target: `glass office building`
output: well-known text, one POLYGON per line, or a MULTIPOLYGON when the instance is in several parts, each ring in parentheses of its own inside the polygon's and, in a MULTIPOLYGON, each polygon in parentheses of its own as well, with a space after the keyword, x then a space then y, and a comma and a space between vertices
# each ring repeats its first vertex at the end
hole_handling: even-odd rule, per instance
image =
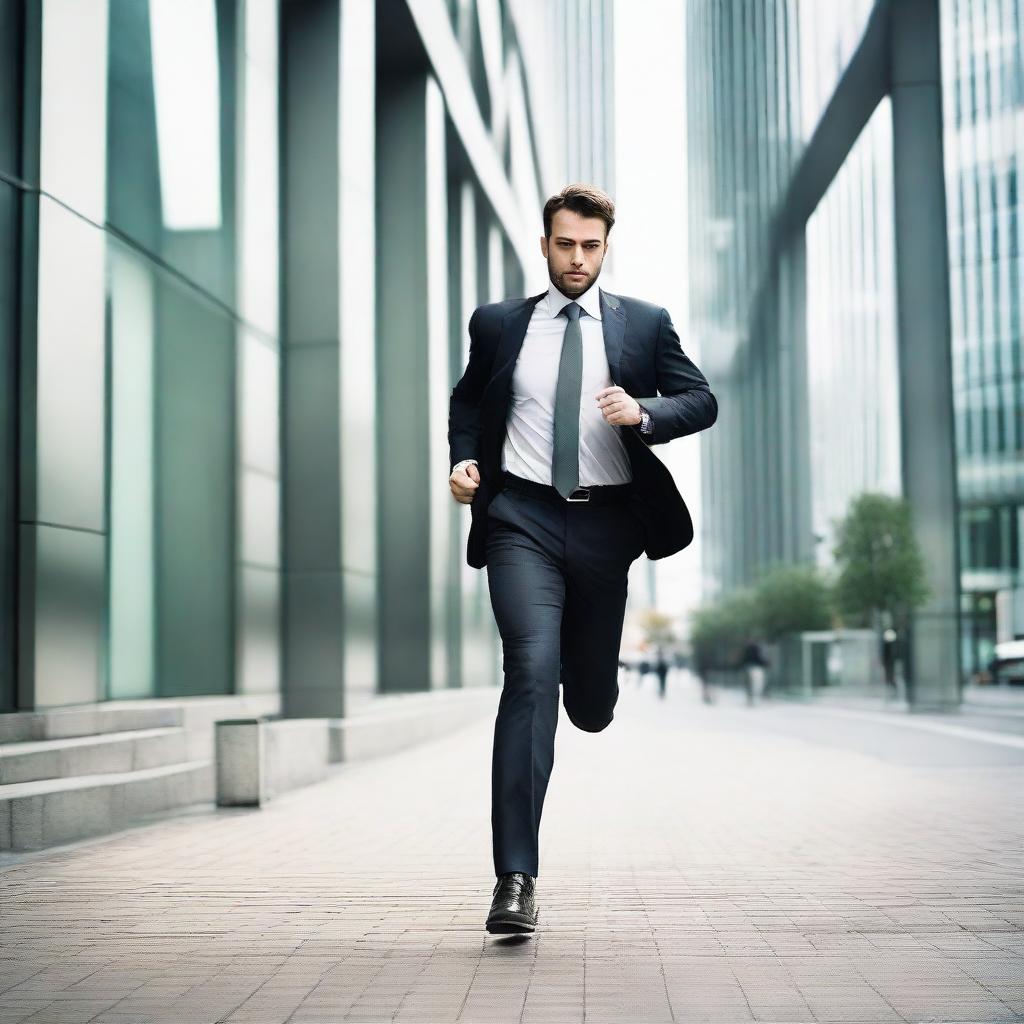
POLYGON ((1020 0, 948 0, 943 6, 943 68, 955 408, 962 564, 963 658, 966 673, 985 671, 996 640, 1024 636, 1024 617, 1019 613, 1024 571, 1021 543, 1024 532, 1024 377, 1022 373, 1024 278, 1024 222, 1020 181, 1024 160, 1024 2, 1020 0))
MULTIPOLYGON (((997 596, 1021 587, 1020 525, 1024 482, 1021 465, 1024 396, 1021 389, 1021 299, 1024 283, 1021 267, 1017 168, 1024 152, 1024 37, 1021 25, 1024 4, 956 1, 940 4, 945 173, 948 231, 952 366, 962 597, 962 668, 967 679, 986 670, 995 640, 997 596)), ((821 561, 827 565, 836 520, 859 489, 900 494, 900 460, 893 236, 892 112, 884 101, 808 226, 808 301, 811 401, 814 526, 821 561)), ((1001 627, 1004 640, 1017 634, 1009 604, 1001 627)))
MULTIPOLYGON (((1000 624, 1004 640, 1021 631, 1012 621, 1012 604, 1004 606, 1005 621, 997 625, 997 596, 1020 588, 1022 566, 1019 545, 1024 490, 1021 363, 1021 305, 1024 282, 1016 179, 1024 148, 1024 42, 1021 3, 956 2, 941 5, 944 146, 949 233, 950 295, 961 577, 961 659, 965 679, 986 671, 1000 624)), ((829 564, 835 523, 854 493, 867 489, 900 494, 899 422, 895 316, 891 108, 883 101, 808 226, 808 297, 810 386, 814 523, 820 564, 829 564), (852 410, 850 416, 834 417, 835 409, 852 410)))
POLYGON ((563 0, 542 6, 513 0, 0 0, 0 379, 3 536, 0 545, 0 710, 44 708, 110 699, 213 694, 276 694, 288 715, 337 715, 378 693, 495 684, 500 660, 483 575, 463 564, 469 511, 453 504, 447 490, 447 395, 465 365, 468 317, 477 305, 547 286, 537 243, 544 197, 577 177, 611 187, 612 125, 602 116, 612 85, 610 0, 563 0))
POLYGON ((831 565, 835 522, 862 490, 908 494, 929 559, 953 569, 943 584, 933 647, 952 637, 963 679, 986 667, 997 632, 996 608, 1001 602, 1003 638, 1023 632, 1007 596, 1020 588, 1022 401, 1020 364, 1022 275, 1017 171, 1024 151, 1024 5, 1017 0, 933 0, 825 5, 799 0, 771 0, 745 5, 690 4, 688 28, 690 118, 692 311, 710 369, 726 397, 717 430, 705 437, 705 592, 741 586, 776 561, 831 565), (945 230, 927 250, 948 257, 943 275, 928 258, 934 290, 916 292, 922 231, 912 228, 914 177, 904 140, 919 143, 899 64, 928 46, 937 34, 935 69, 937 126, 926 152, 941 154, 945 230), (929 347, 909 295, 920 295, 917 311, 933 302, 931 344, 948 333, 948 349, 929 347), (919 378, 946 363, 948 384, 920 403, 919 378), (949 474, 953 499, 929 501, 920 466, 935 480, 949 474), (929 512, 948 503, 950 515, 929 512))
MULTIPOLYGON (((715 430, 702 435, 702 489, 704 506, 702 542, 703 590, 707 596, 747 583, 758 568, 776 559, 796 561, 808 558, 811 529, 803 497, 809 486, 806 450, 782 437, 785 432, 798 438, 807 415, 801 353, 792 351, 800 339, 784 329, 764 331, 761 281, 771 265, 771 221, 798 160, 802 128, 799 6, 796 0, 727 5, 706 1, 687 6, 689 255, 691 332, 698 336, 706 374, 726 396, 715 430), (784 501, 779 481, 784 479, 793 500, 784 501)), ((802 262, 794 255, 780 266, 776 315, 797 322, 802 314, 802 262)))

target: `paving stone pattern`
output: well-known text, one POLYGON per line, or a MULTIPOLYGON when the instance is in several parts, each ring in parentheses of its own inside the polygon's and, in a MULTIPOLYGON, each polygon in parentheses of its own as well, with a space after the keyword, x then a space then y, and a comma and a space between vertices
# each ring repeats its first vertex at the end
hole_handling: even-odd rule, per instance
POLYGON ((378 1022, 624 1022, 995 1022, 1024 1020, 1024 751, 776 702, 748 708, 732 693, 709 707, 680 679, 661 702, 652 688, 625 685, 612 726, 601 734, 579 733, 562 713, 541 836, 539 931, 531 938, 490 936, 482 929, 493 884, 489 819, 491 719, 395 756, 339 767, 330 779, 255 810, 199 807, 111 836, 41 853, 0 856, 0 1022, 378 1022))

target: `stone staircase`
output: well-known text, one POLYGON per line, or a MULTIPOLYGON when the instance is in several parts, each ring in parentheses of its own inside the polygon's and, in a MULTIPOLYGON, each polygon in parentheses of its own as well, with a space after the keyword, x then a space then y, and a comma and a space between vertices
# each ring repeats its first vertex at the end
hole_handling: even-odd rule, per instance
POLYGON ((0 850, 27 850, 112 832, 149 813, 214 800, 213 722, 243 713, 271 713, 277 709, 275 697, 185 698, 181 700, 112 701, 51 710, 0 715, 0 850))

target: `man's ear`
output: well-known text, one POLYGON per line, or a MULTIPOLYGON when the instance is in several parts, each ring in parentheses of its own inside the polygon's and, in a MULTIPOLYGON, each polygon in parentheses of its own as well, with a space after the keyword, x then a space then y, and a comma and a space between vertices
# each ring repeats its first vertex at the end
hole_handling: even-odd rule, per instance
POLYGON ((540 241, 542 254, 546 259, 548 255, 548 241, 546 236, 542 235, 540 238, 540 241))

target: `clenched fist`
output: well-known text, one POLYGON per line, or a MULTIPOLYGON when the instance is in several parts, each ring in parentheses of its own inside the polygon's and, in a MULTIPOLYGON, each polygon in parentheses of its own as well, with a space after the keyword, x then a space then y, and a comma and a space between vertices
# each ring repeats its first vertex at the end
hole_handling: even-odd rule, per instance
POLYGON ((480 477, 477 465, 471 464, 452 474, 450 478, 450 489, 453 496, 458 502, 465 504, 471 503, 480 481, 480 477))
POLYGON ((627 394, 621 386, 615 385, 603 389, 597 393, 596 400, 606 422, 613 425, 636 425, 641 423, 640 405, 636 400, 627 394))

